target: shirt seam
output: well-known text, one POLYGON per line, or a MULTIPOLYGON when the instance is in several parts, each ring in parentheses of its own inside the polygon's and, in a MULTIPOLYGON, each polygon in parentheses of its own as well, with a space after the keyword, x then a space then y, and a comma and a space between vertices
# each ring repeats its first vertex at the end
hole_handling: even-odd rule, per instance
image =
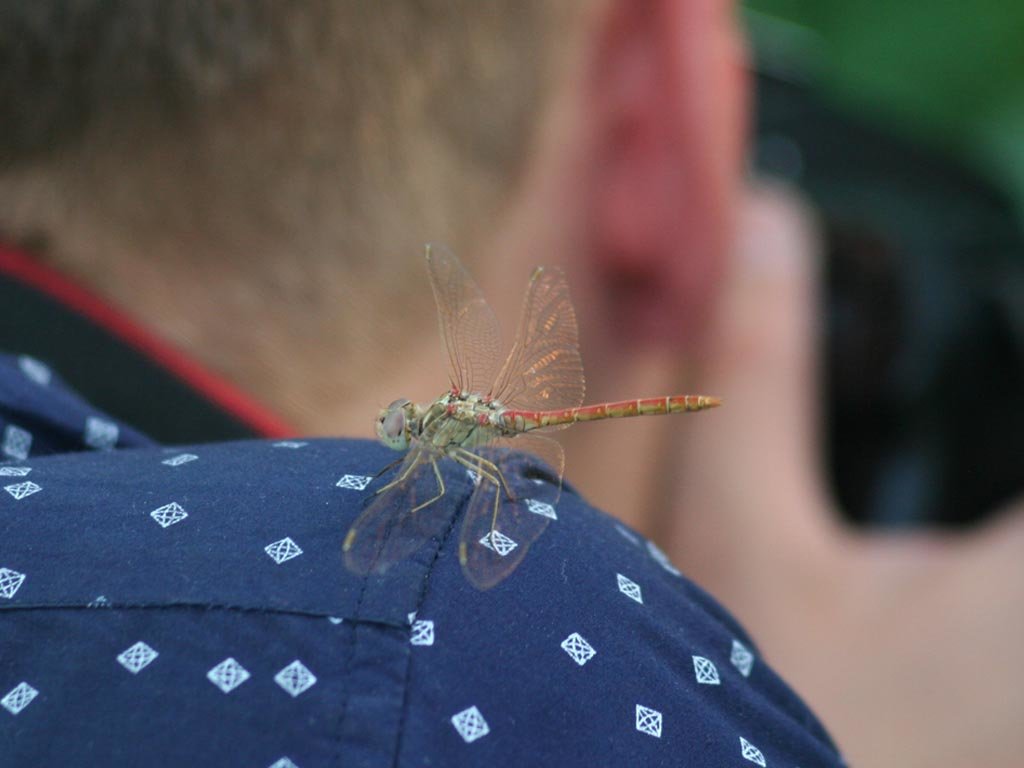
MULTIPOLYGON (((334 614, 307 610, 272 607, 237 605, 224 603, 186 602, 170 602, 138 603, 109 601, 101 604, 89 604, 77 602, 53 602, 22 604, 0 607, 0 614, 11 612, 38 610, 84 610, 93 611, 116 610, 207 610, 246 613, 257 613, 304 617, 320 619, 337 618, 334 614)), ((342 616, 342 622, 351 623, 374 624, 393 628, 402 626, 401 624, 373 619, 342 616)))
MULTIPOLYGON (((424 574, 423 582, 416 605, 416 615, 418 615, 425 601, 429 590, 430 580, 441 552, 447 544, 456 526, 456 522, 464 516, 457 513, 451 516, 448 526, 424 574)), ((403 687, 403 697, 398 726, 398 736, 392 766, 398 766, 402 750, 405 732, 405 726, 410 700, 409 694, 413 661, 411 656, 406 666, 403 687)))

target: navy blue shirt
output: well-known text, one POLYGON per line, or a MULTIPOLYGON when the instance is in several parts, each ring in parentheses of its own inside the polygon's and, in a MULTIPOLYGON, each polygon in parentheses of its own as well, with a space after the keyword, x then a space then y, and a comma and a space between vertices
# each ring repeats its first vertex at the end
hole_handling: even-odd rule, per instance
MULTIPOLYGON (((538 511, 554 517, 514 574, 488 592, 474 590, 459 569, 456 535, 445 532, 384 573, 360 577, 344 569, 341 541, 375 488, 372 478, 395 454, 366 439, 261 440, 165 447, 76 397, 46 365, 26 356, 0 358, 0 671, 0 766, 130 765, 295 766, 745 766, 804 768, 842 764, 828 736, 808 708, 772 671, 744 631, 714 600, 680 574, 656 546, 585 502, 568 485, 553 509, 543 506, 550 484, 523 476, 512 481, 534 485, 538 511)), ((455 523, 473 487, 467 473, 452 462, 445 470, 446 504, 455 523)))

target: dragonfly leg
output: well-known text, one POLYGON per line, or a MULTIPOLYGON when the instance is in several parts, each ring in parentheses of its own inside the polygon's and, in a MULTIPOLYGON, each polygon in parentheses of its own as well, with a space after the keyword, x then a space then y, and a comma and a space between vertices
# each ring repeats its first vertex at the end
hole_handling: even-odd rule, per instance
POLYGON ((406 458, 403 454, 396 459, 388 464, 376 473, 375 472, 374 479, 375 479, 380 477, 393 468, 399 464, 406 458))
MULTIPOLYGON (((491 523, 490 523, 488 536, 492 535, 496 530, 497 520, 499 513, 499 504, 501 496, 501 485, 493 478, 488 478, 494 486, 494 502, 491 523)), ((501 477, 500 472, 497 476, 501 477)))
MULTIPOLYGON (((499 504, 501 493, 500 487, 496 487, 495 491, 494 506, 492 514, 492 518, 489 531, 491 535, 496 531, 496 527, 499 510, 499 504)), ((502 475, 502 481, 504 484, 504 479, 502 475)), ((506 487, 506 493, 507 491, 507 485, 506 487)))
POLYGON ((496 486, 499 486, 499 480, 492 472, 481 463, 481 458, 467 451, 462 451, 462 453, 453 453, 449 454, 455 461, 469 470, 477 474, 482 480, 486 480, 496 486), (470 457, 467 460, 466 456, 470 457))
MULTIPOLYGON (((376 494, 379 494, 405 481, 416 467, 423 462, 420 458, 410 463, 408 467, 400 474, 400 476, 376 490, 376 494)), ((394 462, 386 468, 382 472, 387 470, 397 462, 394 462)), ((399 460, 404 460, 404 456, 399 460)))
POLYGON ((457 462, 480 474, 482 480, 487 479, 494 487, 494 505, 488 533, 493 534, 496 530, 502 487, 513 503, 517 500, 509 488, 502 473, 496 464, 461 448, 451 455, 457 462))
POLYGON ((441 474, 438 468, 436 460, 431 460, 431 465, 438 483, 438 493, 433 497, 427 501, 416 506, 410 511, 413 513, 428 506, 442 497, 445 493, 445 485, 441 474))
POLYGON ((494 463, 461 447, 456 447, 452 456, 463 465, 487 477, 490 481, 503 488, 509 500, 514 503, 518 500, 511 490, 500 468, 494 463))

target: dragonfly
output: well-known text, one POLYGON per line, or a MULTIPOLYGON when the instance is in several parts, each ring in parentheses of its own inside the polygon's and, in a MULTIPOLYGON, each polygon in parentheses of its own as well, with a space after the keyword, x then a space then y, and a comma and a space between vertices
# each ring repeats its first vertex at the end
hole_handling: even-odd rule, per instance
POLYGON ((528 283, 515 340, 503 362, 497 318, 467 270, 450 250, 437 244, 426 245, 427 272, 436 303, 441 335, 449 366, 450 389, 431 402, 420 405, 402 397, 379 412, 375 427, 381 443, 404 454, 376 475, 380 478, 397 465, 394 477, 373 491, 369 503, 348 531, 343 546, 346 567, 358 574, 379 573, 420 550, 429 539, 446 536, 456 520, 450 505, 439 503, 448 490, 439 464, 452 461, 464 468, 474 484, 464 512, 458 547, 459 561, 469 582, 480 590, 492 588, 512 573, 553 518, 562 487, 565 457, 560 444, 544 434, 581 422, 626 417, 699 411, 720 405, 719 397, 686 395, 643 398, 583 406, 585 380, 579 349, 577 320, 564 273, 559 268, 535 268, 528 283), (509 478, 528 477, 533 466, 533 482, 514 490, 509 478), (550 487, 548 501, 534 498, 540 485, 550 487))

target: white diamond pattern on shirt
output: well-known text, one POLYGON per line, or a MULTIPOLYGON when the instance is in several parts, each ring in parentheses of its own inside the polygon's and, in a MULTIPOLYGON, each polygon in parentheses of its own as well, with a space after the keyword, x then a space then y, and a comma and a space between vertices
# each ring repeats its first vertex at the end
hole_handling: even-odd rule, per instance
POLYGON ((563 650, 580 666, 585 665, 596 653, 595 649, 578 633, 574 632, 567 637, 560 645, 563 650))
POLYGON ((434 623, 432 620, 417 620, 412 624, 410 642, 412 645, 423 646, 432 646, 435 640, 434 623))
POLYGON ((549 518, 553 520, 557 520, 557 515, 553 506, 549 503, 533 499, 525 499, 526 505, 530 512, 549 518))
POLYGON ((0 705, 13 715, 17 715, 28 706, 31 701, 38 695, 38 691, 26 682, 22 681, 5 695, 0 701, 0 705))
POLYGON ((21 500, 41 490, 41 486, 31 481, 23 481, 25 482, 4 486, 4 490, 10 494, 16 500, 21 500))
POLYGON ((480 539, 479 543, 503 557, 507 556, 511 552, 519 545, 516 542, 499 531, 493 530, 480 539))
POLYGON ((160 654, 144 642, 139 641, 124 651, 116 657, 118 662, 129 671, 136 674, 151 663, 160 654))
POLYGON ((110 607, 109 600, 103 595, 99 595, 92 601, 87 604, 87 607, 94 608, 106 608, 110 607))
POLYGON ((488 734, 490 730, 488 725, 482 714, 476 706, 472 706, 452 716, 451 721, 456 730, 466 743, 470 743, 488 734))
POLYGON ((178 523, 188 517, 188 513, 176 502, 171 502, 152 511, 150 515, 161 527, 166 529, 170 526, 178 523))
POLYGON ((175 467, 197 460, 199 458, 197 455, 188 453, 183 453, 164 460, 161 463, 168 466, 175 467))
POLYGON ((48 366, 37 359, 27 355, 21 355, 18 359, 18 364, 24 375, 37 384, 44 387, 50 383, 52 376, 52 372, 48 366))
POLYGON ((229 657, 208 671, 207 678, 216 686, 226 694, 233 690, 249 679, 250 675, 237 661, 229 657))
POLYGON ((636 729, 641 732, 655 737, 660 738, 662 733, 662 713, 656 710, 637 704, 636 707, 636 729))
POLYGON ((754 655, 739 641, 734 639, 732 645, 730 657, 730 661, 737 670, 745 677, 749 677, 754 663, 754 655))
POLYGON ((30 467, 2 466, 4 467, 0 467, 0 476, 22 477, 27 475, 32 471, 30 467))
POLYGON ((621 525, 616 523, 615 528, 622 536, 635 545, 639 545, 640 543, 639 537, 627 528, 621 525))
POLYGON ((760 750, 744 738, 740 736, 741 748, 741 754, 743 758, 764 768, 767 766, 766 759, 760 750))
POLYGON ((478 486, 481 478, 479 473, 474 470, 466 468, 466 473, 470 480, 474 486, 478 486))
POLYGON ((280 442, 273 443, 271 447, 280 448, 297 449, 303 447, 309 443, 298 441, 278 441, 280 442))
POLYGON ((300 555, 304 552, 289 536, 285 538, 274 542, 264 548, 266 553, 279 565, 300 555))
POLYGON ((666 554, 655 544, 651 541, 646 541, 646 548, 653 559, 665 570, 675 576, 681 576, 681 572, 673 565, 666 554))
POLYGON ((30 432, 12 424, 10 424, 5 427, 2 444, 0 444, 0 452, 9 457, 21 461, 28 457, 31 447, 33 438, 30 432))
POLYGON ((297 659, 275 674, 274 681, 294 698, 305 691, 317 682, 316 676, 297 659))
POLYGON ((271 768, 300 768, 291 759, 286 756, 283 756, 268 767, 271 768))
POLYGON ((697 682, 703 684, 720 685, 720 678, 716 666, 709 659, 700 656, 694 655, 693 660, 695 674, 697 682))
POLYGON ((100 450, 113 448, 117 443, 119 432, 118 424, 96 417, 88 417, 85 426, 83 441, 89 447, 100 450))
POLYGON ((362 490, 366 488, 374 478, 372 476, 368 476, 345 474, 337 481, 336 486, 341 488, 357 490, 362 490))
POLYGON ((25 574, 5 567, 0 567, 0 598, 11 599, 19 589, 26 578, 25 574))
POLYGON ((638 584, 622 574, 617 574, 618 589, 625 595, 638 603, 643 604, 642 591, 638 584))
POLYGON ((338 625, 342 623, 344 619, 340 617, 327 617, 329 622, 334 625, 338 625))

